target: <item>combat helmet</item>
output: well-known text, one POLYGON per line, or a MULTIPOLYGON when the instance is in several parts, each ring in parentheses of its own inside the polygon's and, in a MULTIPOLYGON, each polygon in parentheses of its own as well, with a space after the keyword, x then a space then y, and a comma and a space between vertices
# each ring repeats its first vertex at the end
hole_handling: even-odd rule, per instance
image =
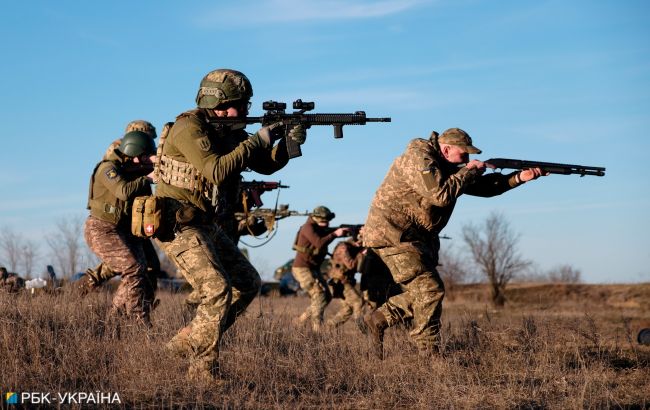
POLYGON ((136 157, 145 154, 154 154, 156 150, 155 144, 153 138, 147 133, 140 131, 130 131, 124 135, 117 150, 123 154, 130 157, 136 157))
POLYGON ((331 210, 325 206, 320 205, 322 206, 317 206, 310 215, 312 218, 318 222, 326 222, 331 220, 335 218, 335 213, 331 212, 331 210))
POLYGON ((142 120, 135 120, 128 123, 125 130, 125 134, 134 131, 140 131, 145 133, 149 135, 153 139, 157 138, 156 130, 154 126, 150 122, 142 120))
POLYGON ((220 105, 240 101, 247 101, 253 96, 253 92, 251 84, 247 77, 241 72, 229 69, 217 69, 207 74, 202 80, 196 98, 197 107, 209 109, 213 109, 220 105))

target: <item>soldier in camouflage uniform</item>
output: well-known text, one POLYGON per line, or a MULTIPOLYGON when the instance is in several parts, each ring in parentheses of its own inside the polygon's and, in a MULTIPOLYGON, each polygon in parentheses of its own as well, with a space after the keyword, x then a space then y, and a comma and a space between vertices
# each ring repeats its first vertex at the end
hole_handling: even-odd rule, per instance
POLYGON ((310 297, 311 303, 298 320, 301 324, 310 319, 313 331, 319 331, 323 322, 324 311, 332 297, 328 287, 320 271, 320 267, 326 257, 328 245, 336 238, 346 235, 349 230, 341 228, 333 230, 328 227, 330 222, 336 215, 323 205, 315 208, 297 234, 293 248, 296 252, 292 267, 292 274, 299 283, 303 291, 307 292, 310 297))
MULTIPOLYGON (((157 279, 160 275, 160 262, 156 251, 150 239, 143 239, 142 243, 147 269, 146 267, 145 300, 155 300, 155 293, 157 289, 157 279)), ((101 261, 95 268, 88 268, 83 276, 79 281, 78 287, 82 294, 96 290, 109 280, 121 273, 115 272, 107 265, 101 261)), ((154 140, 157 138, 156 129, 150 122, 142 120, 135 120, 128 123, 125 129, 125 134, 134 131, 139 131, 148 135, 154 140)), ((122 139, 117 139, 111 143, 102 160, 108 160, 120 146, 122 139)), ((141 174, 143 169, 141 165, 133 167, 133 171, 137 174, 141 174)), ((128 174, 132 171, 127 169, 124 171, 128 174)))
MULTIPOLYGON (((202 79, 196 99, 198 108, 179 115, 167 135, 161 135, 159 154, 159 179, 155 196, 162 200, 164 209, 160 229, 156 235, 159 245, 200 297, 195 316, 189 326, 181 330, 167 345, 168 350, 177 356, 189 356, 190 364, 188 374, 191 379, 213 380, 219 375, 219 345, 222 335, 244 311, 258 293, 261 283, 259 274, 217 223, 223 220, 234 220, 234 211, 238 201, 240 174, 246 167, 263 174, 270 174, 284 167, 288 161, 287 147, 283 138, 286 128, 282 123, 271 124, 250 135, 244 130, 246 123, 227 125, 210 123, 211 118, 220 117, 243 118, 248 114, 249 103, 253 90, 247 77, 239 71, 220 68, 209 73, 202 79), (275 147, 274 141, 282 139, 275 147)), ((298 126, 289 130, 288 136, 301 145, 305 139, 305 130, 298 126)))
POLYGON ((23 278, 14 273, 9 273, 5 267, 0 267, 0 290, 10 293, 15 293, 21 291, 25 286, 25 282, 23 278))
POLYGON ((122 315, 136 319, 145 325, 150 326, 149 315, 153 301, 149 291, 150 285, 146 275, 146 261, 143 248, 144 239, 131 235, 131 225, 130 210, 133 199, 138 196, 151 194, 151 174, 145 164, 150 164, 155 151, 155 144, 151 136, 141 131, 130 131, 124 135, 118 148, 97 164, 91 178, 88 203, 90 214, 85 223, 84 237, 89 247, 112 272, 119 272, 122 279, 113 299, 112 312, 113 316, 122 315))
POLYGON ((372 201, 364 230, 364 245, 371 248, 389 268, 395 281, 402 288, 402 293, 391 297, 375 311, 364 318, 373 337, 377 355, 383 358, 383 336, 385 328, 407 320, 413 320, 410 335, 420 351, 427 354, 438 350, 440 321, 444 291, 444 285, 437 270, 440 232, 447 224, 459 196, 466 194, 485 197, 498 195, 542 175, 541 169, 531 169, 505 175, 498 173, 483 174, 487 165, 478 160, 469 160, 469 155, 482 152, 472 145, 472 140, 466 132, 457 128, 447 129, 440 137, 434 131, 429 140, 417 139, 410 141, 404 153, 394 161, 372 201))
POLYGON ((362 315, 363 299, 356 287, 355 275, 358 271, 366 252, 361 243, 359 238, 351 238, 345 241, 339 242, 335 247, 331 259, 331 267, 328 274, 331 283, 338 283, 334 286, 343 286, 342 292, 341 307, 334 317, 328 320, 328 325, 332 327, 338 327, 343 325, 351 316, 363 332, 365 328, 362 323, 362 315))

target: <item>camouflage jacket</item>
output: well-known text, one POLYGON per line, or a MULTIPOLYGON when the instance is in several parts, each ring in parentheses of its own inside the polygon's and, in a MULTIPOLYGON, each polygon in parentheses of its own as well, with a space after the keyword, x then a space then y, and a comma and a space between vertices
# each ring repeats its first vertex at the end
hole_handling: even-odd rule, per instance
POLYGON ((436 252, 439 246, 438 235, 448 222, 456 203, 458 197, 464 194, 487 197, 498 195, 518 185, 515 180, 516 172, 508 175, 493 173, 481 175, 478 170, 465 167, 459 168, 443 159, 436 144, 429 140, 413 139, 408 145, 404 153, 395 159, 372 201, 363 234, 364 246, 377 247, 398 246, 403 243, 420 242, 428 247, 432 246, 436 252))
POLYGON ((289 162, 284 139, 271 149, 259 147, 249 140, 249 135, 243 130, 233 130, 208 123, 209 118, 215 114, 208 109, 197 109, 180 114, 163 142, 161 137, 162 148, 160 157, 162 173, 165 165, 171 170, 185 169, 189 178, 196 179, 192 183, 193 187, 183 187, 164 181, 162 176, 156 187, 156 196, 188 203, 205 212, 214 215, 214 220, 232 236, 236 234, 237 222, 233 216, 238 202, 240 173, 247 168, 262 174, 271 174, 285 166, 289 162), (212 206, 212 197, 216 193, 216 206, 212 206))
POLYGON ((361 252, 364 248, 348 241, 344 241, 338 243, 335 247, 331 259, 331 267, 328 275, 331 278, 339 280, 344 283, 354 283, 354 277, 362 260, 364 255, 361 252))
POLYGON ((294 244, 293 249, 297 251, 292 267, 296 267, 309 268, 313 270, 318 269, 324 260, 327 254, 327 250, 328 246, 336 237, 333 229, 319 226, 311 217, 308 217, 306 222, 301 227, 297 234, 294 244))

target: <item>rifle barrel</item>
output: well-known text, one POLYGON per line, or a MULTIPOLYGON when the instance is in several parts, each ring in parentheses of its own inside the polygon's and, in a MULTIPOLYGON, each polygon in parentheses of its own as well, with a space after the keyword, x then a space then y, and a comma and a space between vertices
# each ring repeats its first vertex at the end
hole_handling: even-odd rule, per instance
POLYGON ((539 168, 547 172, 551 173, 567 175, 571 174, 601 176, 605 175, 606 167, 600 167, 581 165, 546 162, 522 160, 503 158, 493 158, 485 161, 485 162, 501 169, 524 169, 539 168))

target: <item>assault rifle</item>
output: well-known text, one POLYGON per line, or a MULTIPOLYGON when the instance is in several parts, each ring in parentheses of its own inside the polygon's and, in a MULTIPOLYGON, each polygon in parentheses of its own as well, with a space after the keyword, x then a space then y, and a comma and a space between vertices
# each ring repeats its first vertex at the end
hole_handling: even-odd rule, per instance
POLYGON ((271 218, 276 221, 282 219, 292 216, 308 216, 309 214, 307 211, 301 212, 290 210, 288 204, 279 205, 277 209, 261 208, 254 209, 247 213, 241 212, 236 212, 234 217, 238 220, 242 220, 247 216, 245 215, 252 216, 251 215, 257 218, 262 218, 266 220, 270 220, 271 218))
POLYGON ((235 215, 236 220, 239 221, 239 228, 242 235, 250 234, 256 236, 266 232, 271 232, 275 230, 277 220, 292 216, 306 216, 310 214, 307 211, 301 212, 289 210, 289 204, 278 205, 277 209, 259 208, 253 210, 249 212, 236 212, 235 215), (260 230, 262 221, 265 228, 260 230), (252 215, 253 220, 249 219, 252 215))
POLYGON ((305 128, 309 128, 314 125, 332 125, 334 128, 334 138, 343 138, 343 131, 342 129, 344 125, 364 125, 368 122, 391 122, 391 117, 375 118, 369 118, 364 111, 357 111, 351 114, 347 113, 324 113, 308 114, 305 112, 313 110, 315 106, 315 102, 304 102, 300 99, 293 102, 293 109, 298 110, 291 113, 285 113, 287 104, 283 102, 269 101, 264 102, 262 107, 266 112, 262 117, 247 117, 243 118, 223 117, 210 118, 209 122, 219 124, 249 124, 260 123, 264 126, 279 122, 282 122, 286 127, 285 139, 289 158, 297 157, 302 155, 300 145, 291 139, 288 134, 292 126, 301 125, 305 128))
POLYGON ((245 200, 250 200, 253 204, 246 204, 247 208, 259 207, 264 206, 260 196, 265 192, 283 188, 289 188, 289 186, 283 185, 279 182, 271 181, 254 181, 240 181, 240 188, 245 197, 245 200))
POLYGON ((345 236, 348 236, 353 238, 353 240, 357 238, 361 229, 362 227, 363 229, 364 224, 342 224, 337 227, 330 228, 334 230, 335 230, 339 228, 347 229, 349 230, 349 234, 345 236))
POLYGON ((539 168, 543 171, 555 174, 562 174, 566 175, 573 174, 578 174, 582 177, 586 175, 604 176, 606 168, 604 167, 598 167, 579 165, 544 162, 543 162, 502 158, 492 158, 485 161, 485 163, 493 166, 498 169, 517 169, 519 170, 535 168, 539 168))

